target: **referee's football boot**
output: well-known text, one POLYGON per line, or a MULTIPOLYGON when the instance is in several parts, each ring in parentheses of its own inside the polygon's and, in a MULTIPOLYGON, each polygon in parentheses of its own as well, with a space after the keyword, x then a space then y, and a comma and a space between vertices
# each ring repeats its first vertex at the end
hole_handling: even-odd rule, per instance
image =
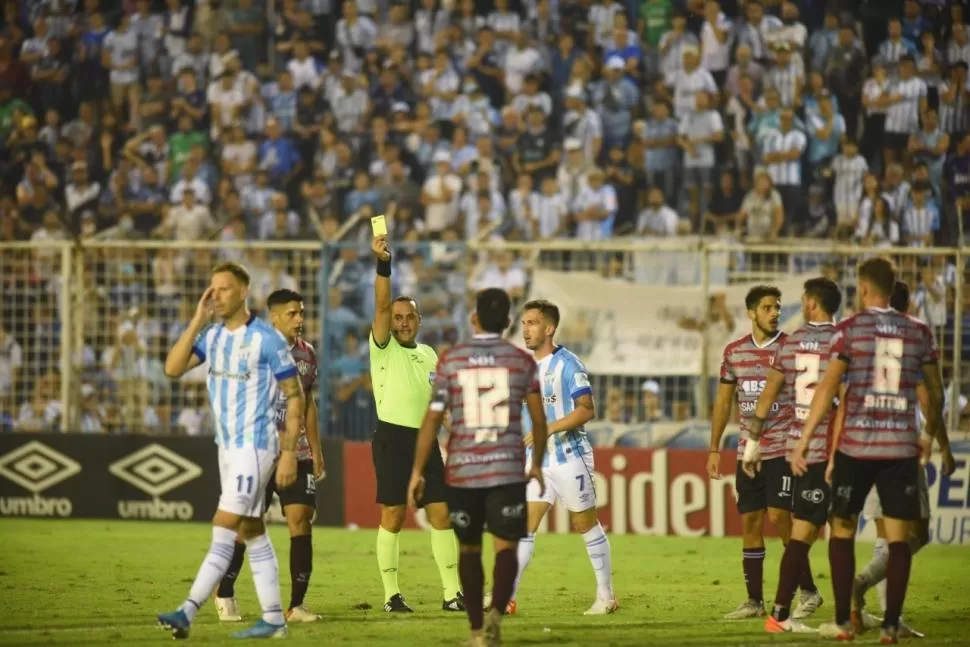
POLYGON ((160 627, 171 631, 173 639, 186 639, 189 637, 190 621, 184 612, 180 609, 173 612, 158 615, 157 619, 160 627))
POLYGON ((413 609, 406 603, 403 597, 399 592, 386 601, 384 608, 385 612, 392 613, 413 613, 413 609))
POLYGON ((450 600, 446 600, 442 602, 442 610, 450 612, 465 612, 466 609, 462 592, 459 591, 456 597, 450 600))

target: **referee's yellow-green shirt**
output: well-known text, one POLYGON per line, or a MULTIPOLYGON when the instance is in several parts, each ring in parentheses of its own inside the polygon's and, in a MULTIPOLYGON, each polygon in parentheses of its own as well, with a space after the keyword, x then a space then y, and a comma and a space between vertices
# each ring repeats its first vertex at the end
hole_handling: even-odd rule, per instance
POLYGON ((371 375, 378 419, 384 422, 416 429, 420 427, 430 401, 437 362, 437 355, 429 345, 418 344, 413 348, 404 347, 391 335, 387 343, 383 348, 377 345, 372 333, 369 337, 371 375))

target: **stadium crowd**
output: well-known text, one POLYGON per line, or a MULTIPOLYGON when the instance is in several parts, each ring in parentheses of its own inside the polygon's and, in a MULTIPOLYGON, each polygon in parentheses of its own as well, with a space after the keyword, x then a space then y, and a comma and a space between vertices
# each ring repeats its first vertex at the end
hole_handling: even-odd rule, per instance
MULTIPOLYGON (((27 240, 304 241, 365 239, 367 216, 388 211, 393 241, 436 243, 395 253, 395 290, 415 295, 430 323, 424 342, 451 343, 465 327, 468 287, 501 286, 519 298, 527 289, 528 267, 512 253, 498 253, 478 264, 469 281, 462 252, 446 244, 472 240, 607 239, 620 236, 712 235, 725 240, 835 239, 875 247, 966 243, 960 208, 970 207, 970 37, 964 0, 624 0, 423 0, 410 2, 357 0, 5 0, 0 33, 0 242, 27 240)), ((317 254, 242 249, 149 251, 117 245, 86 256, 86 343, 74 353, 82 374, 80 430, 203 433, 208 423, 201 380, 172 386, 160 364, 202 291, 209 267, 221 257, 244 261, 254 272, 253 308, 279 286, 305 291, 311 316, 327 301, 328 370, 334 380, 334 431, 360 437, 373 417, 366 358, 373 271, 363 249, 351 243, 322 263, 317 254)), ((58 256, 44 250, 3 252, 0 315, 0 427, 27 431, 50 428, 58 421, 58 256)), ((919 316, 952 331, 954 272, 928 263, 917 284, 919 316)))

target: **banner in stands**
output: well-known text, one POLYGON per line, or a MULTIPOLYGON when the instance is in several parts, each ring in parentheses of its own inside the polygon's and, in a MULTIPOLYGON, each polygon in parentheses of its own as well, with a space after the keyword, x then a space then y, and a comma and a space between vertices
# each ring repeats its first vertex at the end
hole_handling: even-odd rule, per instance
MULTIPOLYGON (((0 437, 0 517, 35 517, 207 521, 211 519, 219 497, 220 487, 216 447, 210 438, 83 435, 77 434, 5 434, 0 437)), ((343 517, 341 490, 343 486, 342 456, 338 440, 323 443, 329 479, 317 483, 318 524, 340 525, 343 517)))
MULTIPOLYGON (((560 307, 563 320, 560 337, 564 343, 583 357, 589 371, 593 374, 647 376, 702 375, 702 334, 683 328, 680 323, 686 319, 702 320, 706 311, 703 288, 695 286, 652 285, 611 280, 594 273, 536 270, 533 274, 529 297, 551 300, 560 307)), ((723 294, 736 323, 733 329, 710 334, 711 356, 717 361, 723 345, 749 328, 743 299, 753 283, 711 288, 711 294, 723 294)), ((782 329, 792 330, 800 324, 800 299, 804 281, 816 275, 793 275, 776 284, 783 292, 782 329)))
MULTIPOLYGON (((721 480, 709 480, 706 470, 707 451, 688 450, 596 448, 595 453, 595 478, 599 519, 609 533, 624 534, 693 537, 741 536, 741 521, 736 509, 734 489, 736 452, 721 451, 721 480)), ((928 468, 932 513, 931 533, 934 543, 970 544, 970 454, 959 454, 957 472, 949 478, 939 476, 938 459, 928 468)), ((349 475, 344 492, 347 526, 353 528, 377 528, 380 516, 369 444, 347 442, 344 447, 345 474, 349 475)), ((558 504, 545 519, 540 531, 569 533, 568 512, 558 504)), ((405 527, 428 528, 424 513, 414 514, 408 509, 405 527)), ((874 537, 873 524, 868 524, 860 538, 874 537)), ((766 522, 765 535, 776 536, 774 529, 766 522)))

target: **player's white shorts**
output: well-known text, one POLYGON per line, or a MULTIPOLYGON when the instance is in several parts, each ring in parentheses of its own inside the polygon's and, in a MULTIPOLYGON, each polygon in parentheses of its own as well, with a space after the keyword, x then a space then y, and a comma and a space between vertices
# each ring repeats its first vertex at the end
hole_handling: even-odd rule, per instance
MULTIPOLYGON (((873 485, 863 506, 862 515, 864 519, 871 520, 883 519, 883 514, 881 504, 876 487, 873 485)), ((918 492, 921 519, 929 519, 930 515, 930 510, 928 484, 925 470, 921 467, 919 471, 918 492)))
POLYGON ((219 449, 219 461, 221 493, 217 508, 220 510, 245 517, 262 518, 264 511, 267 484, 272 477, 277 459, 276 451, 262 450, 248 447, 242 448, 219 449))
POLYGON ((546 492, 540 497, 538 483, 530 479, 527 488, 527 502, 545 502, 553 505, 558 499, 570 512, 582 512, 596 506, 596 498, 593 477, 593 455, 589 453, 579 458, 574 458, 562 464, 550 466, 542 469, 546 492))

